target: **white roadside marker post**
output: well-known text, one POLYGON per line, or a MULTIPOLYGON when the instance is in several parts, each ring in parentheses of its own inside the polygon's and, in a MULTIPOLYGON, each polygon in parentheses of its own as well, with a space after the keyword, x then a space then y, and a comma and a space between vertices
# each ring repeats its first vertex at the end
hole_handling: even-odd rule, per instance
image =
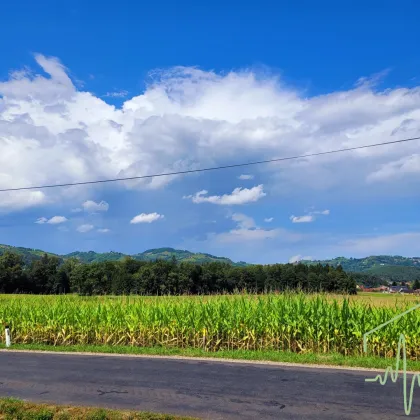
POLYGON ((6 347, 10 347, 11 345, 11 339, 9 326, 6 323, 5 328, 6 345, 6 347))

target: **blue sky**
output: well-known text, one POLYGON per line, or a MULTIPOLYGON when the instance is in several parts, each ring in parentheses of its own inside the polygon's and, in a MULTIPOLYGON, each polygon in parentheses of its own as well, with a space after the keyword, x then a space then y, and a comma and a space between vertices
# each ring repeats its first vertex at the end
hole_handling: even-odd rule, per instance
MULTIPOLYGON (((9 3, 2 10, 3 23, 0 32, 0 189, 151 174, 289 156, 420 136, 420 55, 416 53, 420 31, 417 24, 420 7, 415 1, 396 2, 258 2, 162 2, 146 4, 132 2, 104 3, 73 1, 63 6, 51 1, 19 3, 9 3)), ((144 181, 0 194, 0 243, 39 248, 60 253, 78 250, 141 252, 149 248, 167 246, 205 252, 251 262, 271 263, 303 258, 330 258, 343 255, 357 257, 379 254, 420 255, 419 186, 420 176, 420 141, 392 146, 288 162, 144 181)))

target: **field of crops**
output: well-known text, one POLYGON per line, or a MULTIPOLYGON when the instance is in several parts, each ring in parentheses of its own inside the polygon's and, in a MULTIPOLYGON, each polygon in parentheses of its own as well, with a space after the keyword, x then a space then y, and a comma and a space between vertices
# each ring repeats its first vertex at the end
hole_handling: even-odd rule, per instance
MULTIPOLYGON (((209 351, 242 349, 263 350, 288 350, 296 352, 338 352, 348 355, 363 355, 362 338, 364 333, 387 321, 397 314, 414 305, 413 300, 390 304, 391 299, 387 298, 388 305, 373 305, 365 299, 357 298, 352 300, 322 296, 307 296, 303 294, 273 294, 260 296, 164 297, 101 297, 0 295, 0 321, 10 324, 13 343, 32 343, 58 345, 85 344, 141 346, 146 347, 157 346, 187 348, 200 348, 209 351)), ((420 309, 378 331, 369 340, 370 354, 391 357, 395 356, 400 332, 405 334, 408 354, 412 359, 420 360, 420 309)))

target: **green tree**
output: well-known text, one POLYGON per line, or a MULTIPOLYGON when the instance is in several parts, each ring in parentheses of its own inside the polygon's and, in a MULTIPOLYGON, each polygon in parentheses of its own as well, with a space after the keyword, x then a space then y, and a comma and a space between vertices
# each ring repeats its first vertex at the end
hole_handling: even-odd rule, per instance
POLYGON ((18 291, 24 287, 25 283, 25 275, 23 271, 23 260, 21 256, 17 254, 7 251, 0 257, 0 290, 4 293, 12 293, 18 291))
POLYGON ((0 291, 4 293, 22 292, 39 293, 62 293, 73 292, 85 295, 116 294, 145 294, 150 295, 173 294, 194 294, 227 293, 245 289, 251 292, 281 291, 301 289, 305 291, 320 291, 339 293, 356 293, 356 279, 340 267, 315 265, 309 267, 303 264, 283 264, 243 266, 233 266, 223 261, 204 263, 177 262, 173 259, 150 261, 139 261, 129 257, 116 261, 100 261, 92 259, 87 263, 73 257, 64 261, 57 257, 45 254, 40 258, 31 261, 29 266, 25 265, 21 255, 13 252, 5 252, 0 258, 0 291))
POLYGON ((59 286, 59 293, 66 293, 70 292, 71 288, 71 280, 70 282, 71 274, 77 265, 81 265, 77 258, 69 258, 63 262, 60 266, 58 270, 59 286))
POLYGON ((320 289, 320 280, 318 275, 314 272, 310 272, 308 275, 308 286, 310 291, 313 292, 318 292, 320 289))
POLYGON ((60 289, 60 281, 62 277, 58 275, 58 270, 60 263, 60 258, 53 256, 49 256, 45 253, 41 259, 33 261, 30 267, 29 274, 31 281, 38 293, 54 294, 59 293, 60 289))

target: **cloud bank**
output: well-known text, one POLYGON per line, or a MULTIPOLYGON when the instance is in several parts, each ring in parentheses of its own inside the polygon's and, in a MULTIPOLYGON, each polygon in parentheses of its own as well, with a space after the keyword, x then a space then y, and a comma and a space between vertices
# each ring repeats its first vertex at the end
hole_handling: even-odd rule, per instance
MULTIPOLYGON (((140 94, 125 99, 119 108, 90 92, 78 89, 69 76, 68 71, 58 58, 35 54, 35 62, 46 76, 33 71, 13 71, 7 80, 0 82, 0 189, 121 177, 137 176, 255 160, 305 154, 417 136, 420 132, 420 87, 379 90, 375 83, 365 78, 351 89, 310 97, 288 85, 278 76, 268 76, 245 70, 223 74, 187 67, 177 67, 154 73, 154 81, 140 94)), ((345 189, 347 194, 364 188, 375 193, 380 185, 386 185, 386 194, 397 194, 396 180, 407 179, 407 192, 420 181, 420 162, 419 143, 414 142, 384 147, 265 165, 258 168, 266 177, 264 184, 274 195, 345 189)), ((8 212, 60 202, 76 195, 84 195, 87 201, 90 186, 77 191, 65 188, 1 193, 0 211, 8 212)), ((256 201, 263 196, 262 185, 249 189, 235 189, 231 194, 208 196, 202 191, 195 195, 195 202, 228 205, 256 201)), ((182 177, 175 175, 115 184, 115 188, 134 189, 160 189, 182 177)), ((124 96, 127 92, 112 92, 109 96, 124 96)))

